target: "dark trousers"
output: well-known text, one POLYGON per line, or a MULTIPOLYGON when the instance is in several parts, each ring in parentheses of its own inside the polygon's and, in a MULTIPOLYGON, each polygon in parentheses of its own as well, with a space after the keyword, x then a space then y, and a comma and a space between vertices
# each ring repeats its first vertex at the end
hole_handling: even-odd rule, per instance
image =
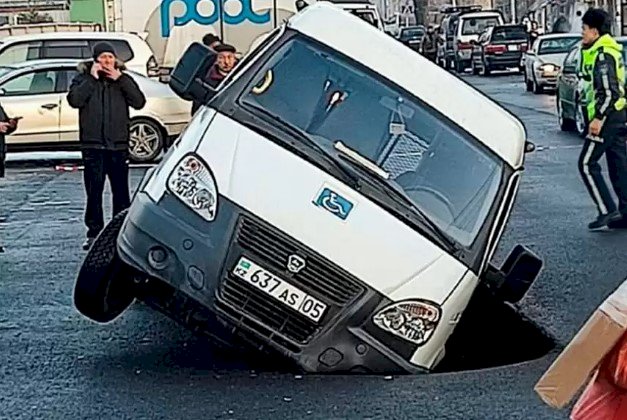
POLYGON ((114 216, 130 206, 130 202, 128 156, 128 151, 116 151, 91 149, 82 151, 84 166, 84 182, 87 199, 85 215, 85 223, 88 230, 87 237, 95 238, 104 227, 103 195, 107 176, 111 187, 114 216))
POLYGON ((607 159, 609 176, 614 190, 619 199, 618 208, 623 215, 627 215, 627 150, 624 124, 614 124, 603 128, 601 135, 603 142, 599 142, 586 139, 579 160, 579 170, 590 195, 595 203, 600 214, 614 213, 617 209, 615 202, 603 177, 599 161, 605 153, 607 159))

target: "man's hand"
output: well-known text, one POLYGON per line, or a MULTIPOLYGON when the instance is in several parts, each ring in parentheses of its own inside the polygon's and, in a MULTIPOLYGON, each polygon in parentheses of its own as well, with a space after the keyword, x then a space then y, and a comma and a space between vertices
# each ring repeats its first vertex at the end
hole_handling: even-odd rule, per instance
POLYGON ((8 132, 8 131, 11 127, 10 123, 6 122, 0 122, 0 133, 4 134, 8 132))
POLYGON ((115 68, 111 69, 107 68, 103 70, 106 72, 108 78, 113 79, 111 80, 117 81, 122 75, 121 71, 119 69, 115 68))
POLYGON ((600 135, 603 123, 602 121, 596 118, 595 117, 590 124, 589 129, 589 134, 593 136, 598 136, 600 135))
POLYGON ((103 70, 101 65, 99 63, 95 63, 92 65, 91 72, 92 77, 93 77, 98 80, 99 79, 99 75, 98 72, 102 70, 103 70))

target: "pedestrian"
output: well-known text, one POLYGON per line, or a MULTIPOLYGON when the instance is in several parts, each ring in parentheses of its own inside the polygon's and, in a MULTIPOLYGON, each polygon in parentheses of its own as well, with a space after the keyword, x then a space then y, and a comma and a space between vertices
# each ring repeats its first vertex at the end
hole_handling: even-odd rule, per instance
MULTIPOLYGON (((217 53, 215 49, 222 44, 221 39, 217 36, 211 33, 204 36, 202 40, 203 43, 213 54, 212 58, 209 59, 209 68, 213 67, 217 58, 217 53)), ((191 113, 193 117, 202 104, 193 100, 191 113)))
POLYGON ((429 25, 425 35, 423 35, 422 47, 423 55, 428 59, 433 62, 435 62, 437 53, 437 39, 432 25, 429 25))
POLYGON ((93 61, 82 62, 78 68, 79 73, 72 81, 67 99, 70 105, 79 110, 80 143, 84 165, 84 184, 87 197, 87 203, 85 211, 85 223, 87 227, 87 238, 83 245, 83 249, 88 250, 97 236, 104 227, 103 194, 106 177, 111 185, 114 216, 130 206, 128 157, 130 116, 129 107, 139 110, 145 106, 146 98, 133 78, 125 72, 126 67, 116 56, 113 46, 106 42, 100 42, 93 47, 93 61))
MULTIPOLYGON (((215 47, 216 56, 214 64, 209 69, 204 79, 205 83, 214 88, 216 88, 231 71, 237 63, 236 50, 233 46, 226 44, 221 44, 215 47)), ((194 101, 192 109, 192 114, 193 116, 202 104, 198 102, 194 101)))
POLYGON ((5 136, 13 133, 17 128, 18 122, 18 118, 9 118, 6 113, 3 107, 0 104, 0 178, 5 178, 5 172, 6 158, 7 148, 5 136))
MULTIPOLYGON (((0 178, 5 178, 5 169, 7 148, 5 136, 13 133, 17 129, 18 123, 18 118, 9 118, 6 113, 2 106, 0 104, 0 178)), ((0 244, 0 253, 4 253, 4 246, 0 244)), ((0 216, 0 224, 3 220, 0 216)))
POLYGON ((579 170, 590 195, 597 206, 598 218, 589 224, 589 229, 594 230, 605 228, 625 228, 627 224, 627 154, 625 142, 625 124, 627 120, 625 92, 625 70, 622 55, 622 47, 610 35, 611 18, 603 9, 589 9, 582 18, 582 73, 589 125, 589 130, 579 160, 579 170), (610 179, 614 190, 619 200, 618 209, 601 172, 599 161, 605 153, 607 161, 610 179))

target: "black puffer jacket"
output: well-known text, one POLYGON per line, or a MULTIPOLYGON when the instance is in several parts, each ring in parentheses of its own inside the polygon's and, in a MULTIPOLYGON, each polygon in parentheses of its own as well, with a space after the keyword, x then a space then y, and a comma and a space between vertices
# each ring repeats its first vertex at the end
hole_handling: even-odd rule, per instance
MULTIPOLYGON (((135 81, 128 75, 123 73, 117 81, 102 77, 95 79, 90 73, 94 61, 81 63, 78 67, 79 73, 72 82, 67 99, 71 107, 79 109, 80 141, 83 148, 115 150, 128 150, 130 120, 129 113, 129 107, 140 110, 145 106, 146 98, 135 81)), ((119 62, 115 66, 122 72, 126 69, 123 63, 119 62)))
MULTIPOLYGON (((5 136, 13 133, 16 128, 12 127, 5 133, 0 133, 0 178, 3 178, 5 175, 5 164, 7 148, 5 136)), ((9 122, 9 118, 4 110, 0 104, 0 122, 9 122)))

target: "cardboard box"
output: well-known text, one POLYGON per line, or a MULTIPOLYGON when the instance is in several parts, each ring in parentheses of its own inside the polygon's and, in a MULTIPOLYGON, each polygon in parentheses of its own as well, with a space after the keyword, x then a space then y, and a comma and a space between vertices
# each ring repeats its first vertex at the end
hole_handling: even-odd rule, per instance
POLYGON ((586 385, 600 363, 613 348, 627 329, 627 280, 613 294, 608 297, 592 315, 568 345, 544 374, 534 388, 536 392, 544 402, 554 408, 563 408, 571 402, 581 388, 586 385))

